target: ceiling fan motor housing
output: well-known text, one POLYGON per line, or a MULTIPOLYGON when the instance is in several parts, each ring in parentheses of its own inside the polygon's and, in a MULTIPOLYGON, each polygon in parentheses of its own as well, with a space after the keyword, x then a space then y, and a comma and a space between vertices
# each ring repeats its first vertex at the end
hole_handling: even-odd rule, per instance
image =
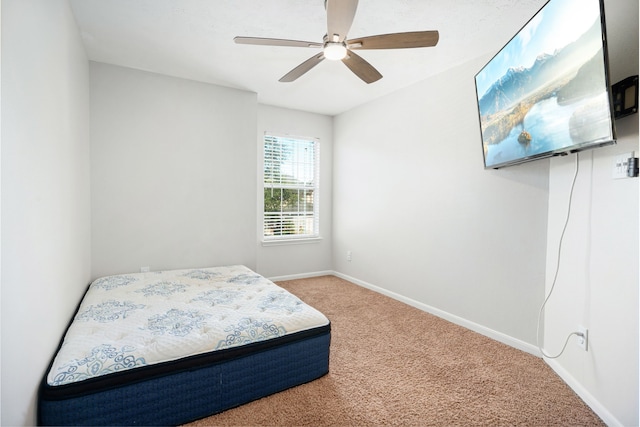
POLYGON ((324 43, 323 48, 324 58, 331 60, 340 60, 344 58, 347 54, 347 46, 344 41, 340 42, 337 35, 333 35, 333 40, 331 40, 329 36, 325 35, 323 39, 324 43))

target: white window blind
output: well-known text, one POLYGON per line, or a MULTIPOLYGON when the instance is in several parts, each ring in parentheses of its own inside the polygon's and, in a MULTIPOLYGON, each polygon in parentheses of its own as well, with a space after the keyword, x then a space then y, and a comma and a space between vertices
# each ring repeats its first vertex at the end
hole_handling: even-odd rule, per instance
POLYGON ((312 138, 302 138, 265 135, 264 140, 264 207, 263 236, 265 240, 281 240, 319 237, 319 140, 312 138))

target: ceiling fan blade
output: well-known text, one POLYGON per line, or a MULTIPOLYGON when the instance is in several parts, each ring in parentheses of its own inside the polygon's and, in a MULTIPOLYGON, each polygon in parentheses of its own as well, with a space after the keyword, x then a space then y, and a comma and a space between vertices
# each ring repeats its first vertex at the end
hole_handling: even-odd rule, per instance
POLYGON ((327 16, 327 33, 329 41, 337 42, 341 42, 345 40, 348 32, 350 29, 354 19, 358 4, 358 0, 325 0, 325 5, 327 16))
POLYGON ((346 57, 342 61, 349 69, 361 79, 368 84, 379 80, 382 76, 374 67, 361 57, 351 51, 349 51, 346 57))
POLYGON ((321 52, 302 63, 278 80, 281 82, 292 82, 310 70, 318 64, 325 59, 323 53, 321 52))
POLYGON ((234 42, 238 44, 262 45, 275 46, 302 47, 321 47, 324 45, 322 43, 303 41, 292 40, 282 39, 266 38, 248 37, 241 37, 239 36, 234 38, 234 42))
POLYGON ((439 31, 417 31, 415 32, 393 33, 352 39, 347 41, 348 49, 391 49, 406 48, 429 47, 435 46, 439 40, 439 31))

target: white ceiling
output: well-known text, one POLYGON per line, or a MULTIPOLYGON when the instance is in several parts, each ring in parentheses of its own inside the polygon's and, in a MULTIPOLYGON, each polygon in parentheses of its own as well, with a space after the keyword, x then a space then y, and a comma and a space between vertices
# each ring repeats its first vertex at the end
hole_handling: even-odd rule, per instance
POLYGON ((428 48, 357 52, 380 71, 384 78, 367 86, 340 62, 324 61, 293 83, 281 83, 277 80, 300 63, 318 53, 318 49, 243 45, 233 43, 234 36, 268 37, 321 42, 326 30, 326 16, 322 0, 70 0, 90 60, 107 63, 256 92, 260 103, 331 115, 340 113, 477 57, 495 54, 535 13, 547 0, 361 0, 348 38, 406 31, 439 30, 440 40, 437 46, 428 48))

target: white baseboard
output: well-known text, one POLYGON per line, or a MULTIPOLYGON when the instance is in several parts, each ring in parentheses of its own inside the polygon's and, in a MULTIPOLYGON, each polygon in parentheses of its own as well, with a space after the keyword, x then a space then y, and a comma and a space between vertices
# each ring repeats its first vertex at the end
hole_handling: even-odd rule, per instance
POLYGON ((609 427, 621 427, 624 425, 609 411, 579 382, 554 359, 545 359, 545 361, 568 386, 594 411, 604 422, 609 427))
POLYGON ((447 312, 387 290, 347 275, 337 272, 333 272, 334 275, 348 281, 377 292, 439 317, 505 344, 531 354, 538 357, 543 357, 536 346, 517 339, 500 332, 491 329, 447 312))
POLYGON ((329 270, 326 271, 322 271, 307 273, 288 275, 269 277, 268 279, 274 282, 279 281, 283 281, 300 279, 330 275, 335 275, 335 272, 329 270))

